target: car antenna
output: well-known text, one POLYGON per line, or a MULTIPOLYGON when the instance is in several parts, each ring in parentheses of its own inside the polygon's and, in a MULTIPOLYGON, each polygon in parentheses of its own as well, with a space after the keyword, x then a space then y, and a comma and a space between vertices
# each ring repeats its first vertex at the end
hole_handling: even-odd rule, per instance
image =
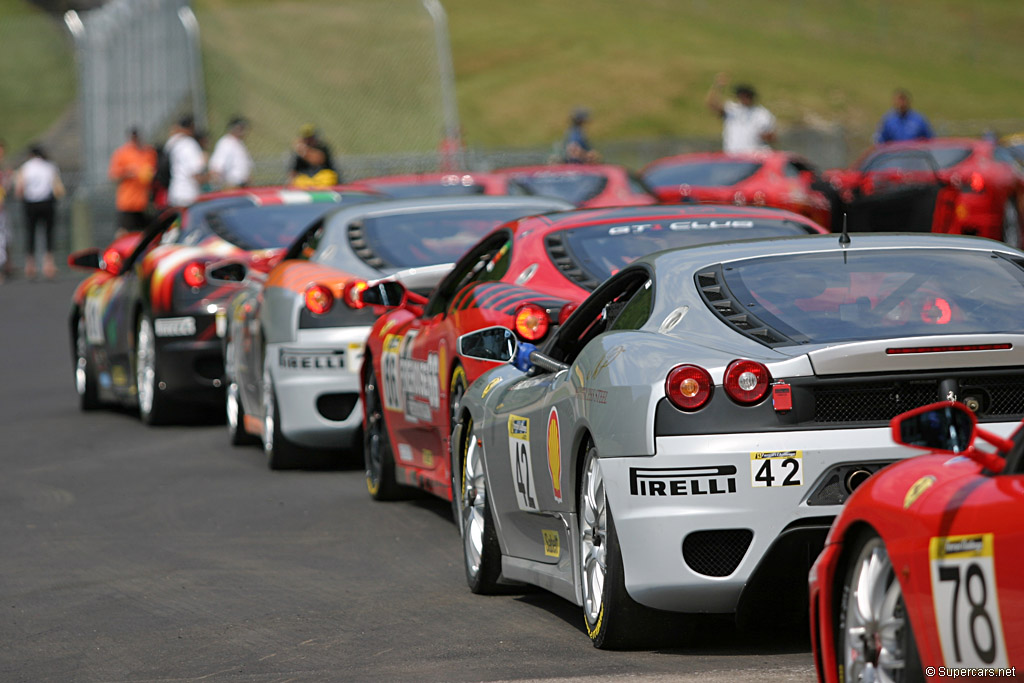
POLYGON ((845 211, 843 214, 843 222, 842 231, 839 238, 839 244, 843 247, 847 247, 851 242, 850 236, 848 232, 847 219, 847 214, 845 211))

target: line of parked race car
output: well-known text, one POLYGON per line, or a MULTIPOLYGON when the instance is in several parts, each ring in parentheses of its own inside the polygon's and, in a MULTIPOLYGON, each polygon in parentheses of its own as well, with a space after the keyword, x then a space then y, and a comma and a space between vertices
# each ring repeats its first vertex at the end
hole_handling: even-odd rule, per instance
POLYGON ((636 178, 617 166, 554 166, 371 179, 328 190, 254 188, 214 194, 106 247, 73 253, 68 262, 93 271, 74 292, 70 321, 75 382, 83 410, 114 402, 136 409, 147 424, 173 422, 198 409, 225 411, 232 444, 261 443, 271 469, 319 466, 362 455, 370 497, 400 499, 418 488, 451 502, 471 591, 490 594, 516 582, 538 585, 582 607, 587 631, 597 648, 643 646, 678 613, 774 614, 808 607, 820 680, 924 680, 926 667, 1010 667, 1024 658, 1024 531, 1024 438, 1017 429, 1024 412, 1024 255, 1020 250, 1024 170, 1007 149, 976 140, 948 139, 876 147, 849 170, 824 174, 792 153, 683 155, 653 162, 636 178), (933 451, 913 460, 909 446, 933 451))

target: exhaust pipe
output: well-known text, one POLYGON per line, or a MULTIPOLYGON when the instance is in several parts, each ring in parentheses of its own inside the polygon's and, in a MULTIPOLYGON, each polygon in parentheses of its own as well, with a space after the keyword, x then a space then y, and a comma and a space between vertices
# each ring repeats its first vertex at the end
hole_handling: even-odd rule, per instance
POLYGON ((864 469, 856 469, 847 474, 844 481, 847 493, 851 493, 862 484, 871 476, 872 472, 864 469))

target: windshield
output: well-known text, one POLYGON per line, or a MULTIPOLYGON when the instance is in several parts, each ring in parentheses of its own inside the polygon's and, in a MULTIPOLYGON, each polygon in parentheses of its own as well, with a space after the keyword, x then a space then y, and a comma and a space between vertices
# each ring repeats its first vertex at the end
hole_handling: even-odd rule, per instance
POLYGON ((738 306, 794 342, 827 343, 942 334, 1024 332, 1024 322, 1019 313, 1024 305, 1024 272, 1018 264, 990 252, 947 249, 894 249, 786 255, 731 263, 722 273, 728 295, 738 306))
POLYGON ((539 172, 534 174, 517 174, 512 176, 512 182, 528 194, 560 198, 577 205, 595 197, 603 191, 607 184, 607 179, 604 175, 573 172, 539 172))
POLYGON ((179 219, 177 226, 171 228, 168 232, 169 238, 163 242, 172 242, 189 246, 194 246, 214 235, 208 224, 209 215, 217 211, 237 207, 249 207, 253 205, 252 199, 245 196, 236 196, 199 202, 186 209, 186 227, 183 231, 180 227, 182 221, 179 219))
POLYGON ((482 238, 503 223, 526 216, 551 211, 550 203, 536 205, 447 207, 435 210, 422 208, 412 212, 373 215, 348 223, 336 221, 330 222, 322 243, 317 247, 319 261, 342 268, 346 259, 353 253, 369 265, 380 270, 409 268, 455 262, 482 238))
POLYGON ((943 148, 904 150, 896 150, 875 155, 866 160, 860 169, 864 171, 901 170, 905 171, 930 171, 935 170, 929 162, 929 157, 937 169, 947 169, 964 161, 972 152, 971 147, 949 147, 943 148))
POLYGON ((648 254, 666 249, 735 240, 806 235, 810 232, 803 224, 782 220, 718 218, 618 226, 605 224, 562 230, 547 237, 548 256, 557 267, 561 267, 565 257, 561 252, 563 248, 573 265, 585 271, 590 279, 601 282, 636 260, 648 254))
POLYGON ((338 208, 336 203, 321 202, 305 204, 288 204, 239 208, 209 214, 207 221, 210 229, 219 237, 245 250, 253 250, 285 247, 293 242, 303 230, 330 210, 338 208))
POLYGON ((730 186, 748 178, 761 168, 761 163, 742 160, 705 160, 660 166, 652 169, 644 175, 643 180, 649 187, 662 187, 676 185, 705 186, 730 186))

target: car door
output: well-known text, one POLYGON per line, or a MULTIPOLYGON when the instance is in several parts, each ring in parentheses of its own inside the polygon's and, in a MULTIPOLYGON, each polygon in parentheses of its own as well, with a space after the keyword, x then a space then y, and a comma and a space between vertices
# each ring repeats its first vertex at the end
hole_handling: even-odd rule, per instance
POLYGON ((543 563, 557 563, 567 558, 571 534, 567 513, 576 511, 577 465, 583 445, 580 436, 583 430, 594 432, 588 420, 589 402, 598 399, 601 390, 589 383, 623 351, 606 332, 639 328, 646 320, 651 308, 652 277, 645 267, 631 267, 610 278, 576 310, 542 351, 565 367, 554 371, 535 370, 509 388, 498 407, 488 438, 506 456, 487 457, 489 489, 506 554, 543 563))

